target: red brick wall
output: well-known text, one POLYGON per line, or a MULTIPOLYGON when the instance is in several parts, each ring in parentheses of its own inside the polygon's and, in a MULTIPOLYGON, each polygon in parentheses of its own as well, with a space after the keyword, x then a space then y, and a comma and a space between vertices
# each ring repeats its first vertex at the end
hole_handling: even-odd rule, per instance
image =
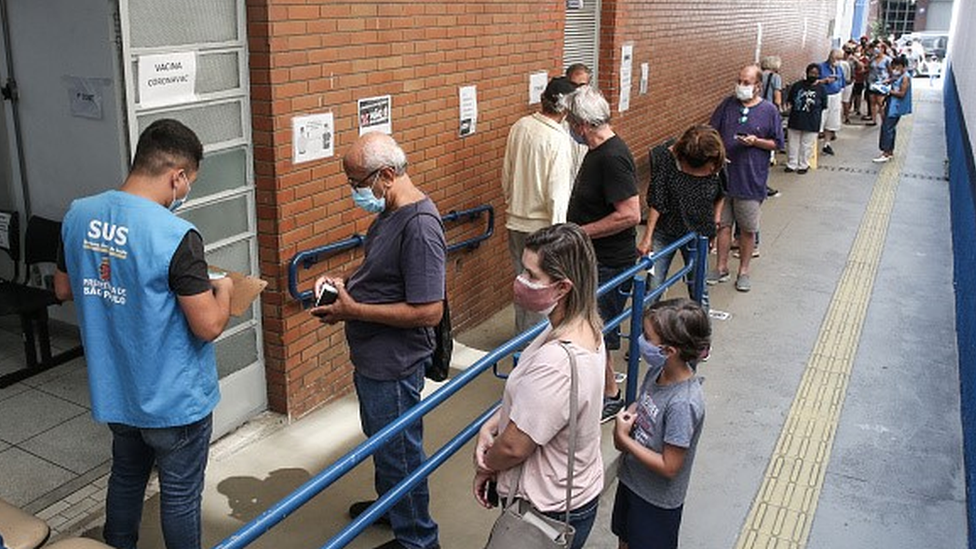
MULTIPOLYGON (((497 234, 478 249, 449 256, 448 287, 456 330, 473 326, 509 303, 511 277, 504 232, 504 209, 498 175, 508 129, 517 118, 534 110, 527 104, 527 74, 544 69, 555 75, 562 68, 563 1, 461 0, 450 2, 382 2, 319 0, 247 0, 261 273, 270 283, 262 299, 269 399, 272 409, 298 417, 350 389, 351 371, 341 327, 324 326, 307 314, 287 293, 287 264, 296 253, 365 232, 371 217, 354 209, 340 165, 341 154, 357 136, 356 99, 391 94, 393 133, 408 155, 412 180, 432 197, 443 213, 488 203, 497 208, 497 234), (297 165, 291 163, 291 118, 297 115, 333 111, 336 125, 336 157, 297 165), (458 138, 458 86, 477 84, 479 116, 477 134, 458 138)), ((614 121, 619 132, 630 145, 643 173, 647 147, 693 122, 705 120, 716 102, 731 89, 738 67, 753 58, 756 20, 764 21, 764 53, 776 52, 784 57, 784 74, 796 73, 808 59, 821 59, 827 49, 826 24, 832 16, 833 0, 803 1, 801 14, 796 2, 759 0, 691 3, 604 0, 601 85, 616 110, 620 45, 633 40, 635 56, 631 111, 614 121), (639 63, 651 62, 650 94, 638 96, 639 63), (799 50, 804 15, 808 18, 807 50, 799 50)), ((313 276, 354 267, 360 256, 356 250, 338 255, 305 275, 301 287, 309 288, 313 276)), ((457 240, 466 228, 449 230, 449 241, 457 240)))
POLYGON ((835 15, 836 3, 832 0, 817 0, 798 2, 794 0, 701 0, 694 2, 665 1, 603 0, 602 18, 600 86, 611 103, 615 129, 628 144, 637 161, 641 188, 647 186, 647 151, 652 146, 696 123, 706 123, 717 104, 732 92, 741 66, 755 61, 757 22, 763 23, 761 56, 778 55, 783 60, 781 72, 786 83, 801 77, 807 63, 824 60, 829 50, 828 25, 835 15), (634 55, 630 110, 622 114, 618 113, 621 49, 627 43, 633 43, 634 55), (639 96, 640 63, 649 62, 648 94, 639 96), (804 42, 804 18, 807 22, 804 42))

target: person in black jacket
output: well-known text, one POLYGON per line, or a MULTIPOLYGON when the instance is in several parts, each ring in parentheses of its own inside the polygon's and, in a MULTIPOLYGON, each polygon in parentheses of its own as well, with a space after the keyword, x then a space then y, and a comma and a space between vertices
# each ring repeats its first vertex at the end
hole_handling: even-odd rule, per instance
POLYGON ((809 161, 816 145, 822 114, 827 106, 827 95, 820 79, 820 72, 818 64, 812 63, 806 67, 806 79, 793 85, 790 90, 787 101, 791 109, 788 120, 788 140, 787 152, 788 158, 785 171, 806 174, 809 168, 809 161))

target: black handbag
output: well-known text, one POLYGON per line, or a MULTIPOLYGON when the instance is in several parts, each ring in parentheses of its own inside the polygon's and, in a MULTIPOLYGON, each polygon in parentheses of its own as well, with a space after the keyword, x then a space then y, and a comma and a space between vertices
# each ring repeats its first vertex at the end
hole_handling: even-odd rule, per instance
POLYGON ((451 321, 447 297, 443 301, 443 313, 440 322, 434 327, 435 347, 431 361, 425 370, 425 377, 437 382, 444 381, 448 377, 453 350, 453 343, 451 321))
POLYGON ((568 523, 572 505, 572 494, 574 471, 573 467, 577 442, 578 384, 575 356, 565 343, 560 341, 560 345, 570 357, 571 373, 570 414, 569 419, 570 437, 568 459, 568 473, 566 493, 566 512, 563 522, 541 514, 530 501, 513 495, 518 489, 524 469, 521 465, 513 492, 505 496, 503 511, 494 524, 485 549, 567 549, 572 546, 576 529, 568 523))

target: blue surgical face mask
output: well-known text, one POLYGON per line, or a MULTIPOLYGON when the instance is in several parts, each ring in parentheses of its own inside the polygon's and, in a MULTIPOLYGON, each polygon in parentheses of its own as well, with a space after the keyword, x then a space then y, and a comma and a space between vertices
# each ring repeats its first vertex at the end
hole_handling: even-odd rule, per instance
POLYGON ((569 131, 572 138, 577 144, 588 146, 588 144, 585 139, 582 135, 575 132, 570 125, 569 131))
POLYGON ((655 368, 663 367, 667 359, 666 355, 661 347, 654 344, 646 339, 643 333, 639 338, 639 347, 641 356, 650 367, 655 368))
POLYGON ((192 189, 188 178, 184 172, 184 177, 186 177, 187 185, 187 193, 181 198, 176 198, 176 189, 173 190, 173 194, 174 198, 168 208, 171 212, 175 212, 179 208, 185 203, 192 189))
POLYGON ((371 187, 352 188, 352 197, 356 205, 369 213, 374 214, 379 213, 384 211, 386 206, 385 197, 377 198, 374 194, 371 187))

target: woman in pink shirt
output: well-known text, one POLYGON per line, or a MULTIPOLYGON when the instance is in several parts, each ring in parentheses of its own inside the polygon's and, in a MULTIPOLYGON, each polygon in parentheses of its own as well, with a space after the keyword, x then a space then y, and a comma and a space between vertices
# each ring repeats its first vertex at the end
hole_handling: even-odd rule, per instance
POLYGON ((528 236, 522 260, 525 269, 514 281, 514 301, 527 309, 547 315, 550 324, 523 352, 517 366, 507 380, 501 408, 480 430, 474 457, 475 465, 474 496, 483 506, 491 508, 489 483, 496 482, 498 495, 528 499, 541 513, 558 520, 565 519, 568 460, 571 368, 570 351, 575 358, 578 386, 577 429, 569 521, 576 531, 571 548, 583 547, 595 519, 600 494, 603 488, 603 466, 600 448, 600 421, 604 380, 605 354, 601 333, 602 325, 596 304, 597 274, 595 255, 590 240, 576 224, 567 223, 544 228, 528 236))

